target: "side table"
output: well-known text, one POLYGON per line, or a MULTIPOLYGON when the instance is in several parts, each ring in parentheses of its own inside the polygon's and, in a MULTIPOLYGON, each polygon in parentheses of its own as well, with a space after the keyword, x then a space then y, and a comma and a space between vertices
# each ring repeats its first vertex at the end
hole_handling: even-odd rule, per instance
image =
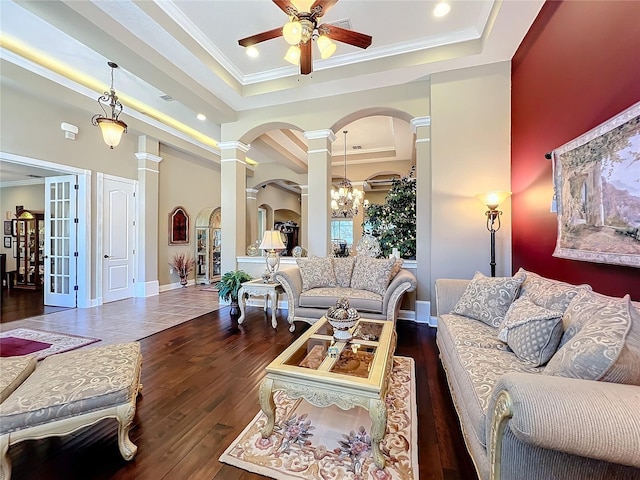
POLYGON ((245 311, 247 299, 253 296, 260 296, 264 297, 264 311, 266 312, 268 307, 269 299, 271 299, 272 321, 272 326, 275 330, 277 326, 276 313, 278 302, 279 294, 284 293, 284 290, 280 283, 265 283, 261 278, 243 283, 238 292, 238 301, 241 314, 238 320, 238 324, 242 324, 245 318, 245 311))

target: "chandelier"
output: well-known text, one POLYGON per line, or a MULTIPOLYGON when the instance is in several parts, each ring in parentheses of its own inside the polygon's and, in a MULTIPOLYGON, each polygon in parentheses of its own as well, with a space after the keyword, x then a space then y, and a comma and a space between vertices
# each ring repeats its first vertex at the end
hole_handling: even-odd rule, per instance
POLYGON ((98 98, 98 102, 105 115, 98 114, 92 117, 92 124, 100 127, 105 143, 112 149, 119 144, 123 133, 127 131, 127 124, 118 119, 123 107, 119 100, 113 87, 114 69, 118 68, 117 64, 113 62, 106 62, 111 69, 111 85, 110 90, 98 98), (110 108, 110 117, 107 112, 107 108, 110 108))
POLYGON ((337 190, 332 188, 331 193, 331 200, 332 216, 345 218, 357 215, 360 204, 363 197, 363 192, 353 187, 346 174, 346 167, 347 135, 348 131, 343 131, 345 137, 344 154, 344 178, 339 182, 337 190))

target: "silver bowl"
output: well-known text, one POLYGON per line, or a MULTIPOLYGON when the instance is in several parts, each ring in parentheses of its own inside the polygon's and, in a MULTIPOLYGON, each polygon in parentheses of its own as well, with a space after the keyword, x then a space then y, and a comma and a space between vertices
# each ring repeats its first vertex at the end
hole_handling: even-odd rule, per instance
POLYGON ((357 322, 360 317, 344 319, 337 319, 327 316, 326 317, 328 322, 333 328, 333 335, 336 340, 343 341, 347 341, 352 339, 352 334, 350 330, 357 322))

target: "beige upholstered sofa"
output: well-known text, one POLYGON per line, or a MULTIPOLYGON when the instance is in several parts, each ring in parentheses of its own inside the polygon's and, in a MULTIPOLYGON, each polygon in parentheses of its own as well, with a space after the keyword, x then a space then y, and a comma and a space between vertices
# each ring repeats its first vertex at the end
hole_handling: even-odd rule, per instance
POLYGON ((118 443, 121 455, 127 460, 133 459, 137 449, 129 438, 129 430, 135 414, 137 396, 141 388, 140 379, 142 357, 138 341, 122 344, 86 348, 58 354, 46 358, 37 365, 33 357, 28 356, 0 358, 0 480, 9 480, 11 476, 11 467, 8 450, 11 445, 26 440, 65 435, 106 418, 116 418, 119 424, 118 433, 118 443))
POLYGON ((410 271, 401 268, 402 261, 393 259, 377 259, 363 256, 334 258, 324 257, 297 258, 298 266, 281 270, 276 273, 275 278, 283 286, 288 298, 288 320, 291 326, 289 330, 294 331, 294 321, 303 321, 312 324, 324 315, 328 308, 335 305, 337 300, 342 297, 348 298, 352 307, 357 309, 361 316, 374 319, 396 320, 403 295, 416 289, 416 278, 410 271))
POLYGON ((478 274, 471 280, 438 279, 435 288, 438 322, 437 343, 466 444, 481 479, 525 480, 578 479, 640 479, 640 307, 629 299, 606 297, 591 291, 589 286, 575 286, 542 277, 521 269, 515 276, 502 279, 489 279, 478 274))

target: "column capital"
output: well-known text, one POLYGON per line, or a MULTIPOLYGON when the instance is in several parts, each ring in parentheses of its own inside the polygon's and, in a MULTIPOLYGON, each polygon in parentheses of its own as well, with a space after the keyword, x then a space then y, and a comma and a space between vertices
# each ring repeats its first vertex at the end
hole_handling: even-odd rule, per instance
POLYGON ((333 131, 329 129, 323 129, 321 130, 309 131, 305 131, 304 134, 305 139, 309 140, 318 139, 328 138, 332 144, 336 139, 336 137, 333 131))
POLYGON ((431 117, 429 116, 425 116, 423 117, 415 117, 411 119, 410 124, 412 128, 412 133, 416 133, 418 128, 419 127, 430 126, 431 124, 431 117))
POLYGON ((251 188, 247 188, 245 189, 246 193, 246 198, 249 200, 256 200, 257 198, 256 196, 259 190, 251 188))
POLYGON ((138 160, 145 160, 152 161, 158 163, 162 161, 163 157, 158 156, 150 153, 144 152, 136 152, 135 155, 138 160))
POLYGON ((244 153, 248 152, 251 146, 238 141, 228 141, 226 142, 218 142, 218 148, 221 150, 240 150, 244 153))

